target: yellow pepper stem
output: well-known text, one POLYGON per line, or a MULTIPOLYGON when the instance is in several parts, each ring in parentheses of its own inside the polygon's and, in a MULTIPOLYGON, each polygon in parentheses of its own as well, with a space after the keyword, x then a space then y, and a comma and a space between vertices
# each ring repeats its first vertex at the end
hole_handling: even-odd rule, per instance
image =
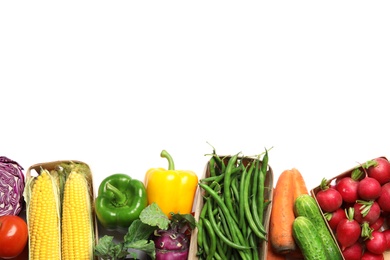
POLYGON ((162 151, 160 156, 163 158, 166 158, 167 159, 169 164, 168 166, 168 170, 173 170, 175 169, 174 162, 170 154, 165 150, 162 151))

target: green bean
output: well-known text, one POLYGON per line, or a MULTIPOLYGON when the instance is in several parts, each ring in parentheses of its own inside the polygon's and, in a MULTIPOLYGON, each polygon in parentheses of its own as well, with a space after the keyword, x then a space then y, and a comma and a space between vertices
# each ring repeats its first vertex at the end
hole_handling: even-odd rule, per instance
MULTIPOLYGON (((231 184, 231 188, 233 195, 232 199, 234 199, 234 205, 239 205, 240 198, 239 194, 238 185, 239 187, 238 180, 238 174, 236 174, 234 178, 232 180, 231 184)), ((239 210, 240 209, 236 207, 234 208, 233 208, 235 215, 238 215, 239 210)))
POLYGON ((210 251, 209 248, 209 243, 208 239, 207 234, 206 232, 203 232, 202 235, 204 243, 203 244, 203 251, 205 256, 208 256, 210 251))
POLYGON ((206 216, 208 205, 207 200, 204 200, 204 203, 201 211, 199 216, 199 220, 197 223, 198 232, 197 239, 198 248, 202 248, 203 246, 203 223, 202 219, 206 216))
POLYGON ((228 239, 232 240, 232 237, 230 233, 229 227, 227 223, 226 219, 223 213, 222 214, 222 210, 218 207, 218 213, 219 213, 218 215, 220 219, 221 225, 222 223, 222 228, 223 232, 228 239))
POLYGON ((263 202, 259 201, 258 202, 258 197, 262 198, 264 196, 260 196, 256 193, 263 192, 264 192, 264 186, 262 190, 260 187, 258 187, 262 185, 258 182, 261 178, 261 173, 259 167, 260 161, 259 159, 255 159, 255 171, 253 176, 252 189, 252 200, 251 204, 252 214, 254 221, 260 231, 265 234, 267 232, 266 231, 263 224, 263 215, 264 213, 259 211, 258 207, 260 207, 260 203, 262 208, 263 208, 263 202))
POLYGON ((260 217, 261 215, 261 223, 263 223, 263 218, 265 206, 264 203, 264 194, 265 180, 267 171, 268 163, 268 152, 266 149, 263 157, 262 162, 259 179, 258 190, 259 188, 258 197, 258 213, 260 217))
POLYGON ((214 158, 216 164, 223 173, 225 165, 224 163, 220 156, 219 157, 216 153, 216 151, 215 147, 213 147, 210 143, 210 147, 211 146, 213 151, 212 152, 212 158, 214 158))
MULTIPOLYGON (((239 227, 243 230, 245 222, 245 216, 244 209, 245 201, 241 198, 239 201, 239 227)), ((247 170, 248 166, 249 168, 249 171, 252 171, 254 166, 253 162, 251 165, 250 163, 250 168, 249 165, 249 164, 245 167, 241 175, 240 186, 240 194, 242 195, 244 194, 245 180, 247 174, 247 170)))
POLYGON ((222 212, 225 216, 228 224, 231 230, 233 230, 237 229, 236 236, 232 236, 232 241, 230 240, 220 231, 216 222, 211 208, 208 209, 208 217, 212 226, 214 227, 214 230, 217 236, 222 239, 225 243, 234 248, 242 250, 245 249, 249 249, 249 247, 245 245, 241 245, 240 246, 239 241, 244 241, 244 240, 241 233, 236 224, 230 216, 229 211, 226 207, 226 206, 220 197, 212 190, 207 186, 202 184, 202 188, 212 196, 217 203, 219 207, 220 207, 222 212), (237 238, 241 236, 241 239, 237 238))
POLYGON ((244 209, 246 218, 248 222, 248 224, 252 230, 258 237, 262 239, 266 239, 265 234, 261 231, 259 229, 253 219, 252 212, 251 214, 251 209, 249 203, 249 187, 251 179, 251 172, 248 172, 248 175, 245 180, 245 185, 244 189, 243 198, 245 202, 244 209))
POLYGON ((234 168, 237 162, 238 157, 238 153, 230 158, 228 164, 226 168, 224 182, 224 194, 223 192, 225 202, 228 210, 229 210, 231 214, 230 214, 233 219, 236 223, 238 223, 238 219, 233 208, 231 190, 230 191, 231 179, 232 169, 234 168))
POLYGON ((219 175, 218 175, 216 179, 209 185, 213 190, 214 188, 214 187, 218 185, 221 186, 223 185, 223 180, 225 176, 225 174, 223 173, 219 175))
POLYGON ((214 182, 219 182, 223 179, 224 175, 225 174, 221 175, 208 177, 206 177, 199 180, 203 182, 203 183, 214 182))
POLYGON ((226 254, 226 251, 225 251, 227 247, 226 248, 226 244, 224 244, 221 240, 217 239, 216 242, 217 240, 217 252, 223 260, 229 259, 226 254))
POLYGON ((226 260, 222 258, 218 253, 219 252, 215 252, 214 257, 216 260, 226 260))
POLYGON ((232 169, 232 175, 235 174, 239 173, 242 169, 242 168, 241 164, 237 166, 232 169))
POLYGON ((248 249, 250 249, 247 244, 248 241, 244 240, 244 238, 240 230, 234 220, 231 218, 230 213, 223 201, 221 197, 220 197, 212 190, 206 185, 202 184, 202 188, 211 195, 217 204, 218 207, 226 218, 229 227, 229 231, 232 237, 232 240, 228 239, 218 227, 211 208, 208 209, 208 217, 212 225, 217 236, 225 243, 229 246, 233 248, 238 249, 241 259, 246 259, 250 260, 249 255, 248 249))
POLYGON ((254 233, 251 233, 249 236, 250 245, 252 246, 252 259, 257 260, 259 259, 259 254, 258 247, 259 243, 258 239, 254 233))
POLYGON ((215 158, 213 157, 211 157, 209 161, 208 166, 209 172, 211 177, 215 177, 216 176, 215 165, 215 158))
POLYGON ((210 243, 209 245, 208 252, 206 260, 212 260, 215 255, 217 248, 217 241, 215 233, 213 227, 212 227, 210 222, 207 218, 203 218, 203 221, 205 225, 208 235, 210 243))

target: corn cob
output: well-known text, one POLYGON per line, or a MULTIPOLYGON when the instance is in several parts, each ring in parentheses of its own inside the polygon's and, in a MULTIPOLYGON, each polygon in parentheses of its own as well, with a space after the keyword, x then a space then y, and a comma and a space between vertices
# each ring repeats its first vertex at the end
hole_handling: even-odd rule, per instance
POLYGON ((41 169, 40 174, 27 180, 26 187, 24 191, 24 196, 27 206, 26 217, 28 225, 29 239, 29 259, 34 260, 61 259, 60 242, 61 242, 60 227, 60 209, 59 190, 56 181, 47 170, 41 169))
POLYGON ((88 260, 93 259, 93 224, 90 191, 90 187, 87 178, 85 165, 77 164, 70 164, 70 172, 67 173, 63 194, 62 211, 62 217, 61 221, 62 225, 62 245, 62 260, 88 260))

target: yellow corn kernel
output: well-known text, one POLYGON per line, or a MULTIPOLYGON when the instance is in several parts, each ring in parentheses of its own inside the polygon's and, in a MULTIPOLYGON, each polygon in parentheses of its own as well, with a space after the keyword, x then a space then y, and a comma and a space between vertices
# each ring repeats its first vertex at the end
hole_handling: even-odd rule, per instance
POLYGON ((93 224, 92 217, 91 200, 88 182, 83 174, 74 169, 69 174, 65 183, 64 190, 62 208, 62 260, 88 260, 93 259, 93 224))
POLYGON ((29 259, 34 260, 61 259, 60 242, 61 242, 60 227, 59 191, 55 181, 47 170, 42 169, 39 175, 30 179, 26 186, 26 190, 27 219, 29 235, 29 259))

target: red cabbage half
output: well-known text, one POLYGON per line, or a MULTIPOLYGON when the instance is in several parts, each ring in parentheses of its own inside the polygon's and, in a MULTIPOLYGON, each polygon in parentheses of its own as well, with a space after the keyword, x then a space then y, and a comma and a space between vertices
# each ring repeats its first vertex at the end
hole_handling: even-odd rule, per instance
POLYGON ((9 215, 18 215, 22 209, 23 203, 23 193, 25 184, 25 180, 24 176, 23 169, 18 163, 3 156, 0 156, 0 216, 9 215))

